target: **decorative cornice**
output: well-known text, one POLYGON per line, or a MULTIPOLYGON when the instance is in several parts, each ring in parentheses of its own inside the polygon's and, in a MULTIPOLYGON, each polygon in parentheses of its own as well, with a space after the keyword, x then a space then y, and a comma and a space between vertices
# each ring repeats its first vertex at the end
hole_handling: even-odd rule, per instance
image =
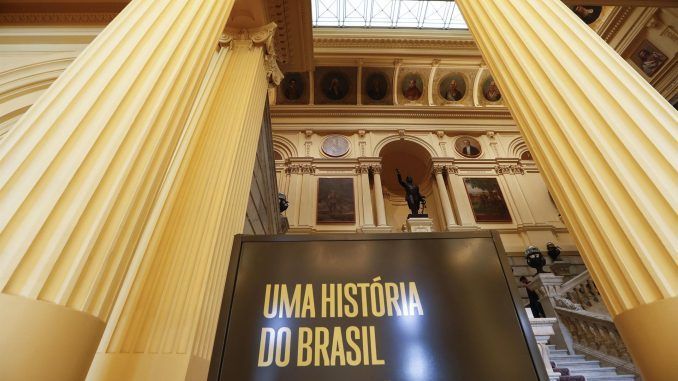
POLYGON ((463 109, 443 106, 437 107, 411 107, 389 106, 377 108, 359 108, 355 106, 334 107, 302 106, 276 106, 271 106, 271 117, 362 117, 415 118, 467 118, 496 119, 504 119, 508 120, 512 119, 511 115, 508 109, 504 107, 498 108, 491 107, 481 108, 467 108, 463 109))
POLYGON ((621 7, 618 11, 613 17, 610 23, 600 31, 600 35, 605 41, 609 43, 619 30, 631 14, 633 7, 621 7))
POLYGON ((109 24, 117 15, 117 13, 0 13, 0 25, 20 25, 43 24, 109 24))
POLYGON ((267 2, 268 12, 273 22, 280 26, 276 31, 274 38, 278 53, 278 61, 282 64, 288 63, 289 57, 289 39, 287 32, 290 28, 286 15, 288 12, 288 3, 284 0, 269 0, 267 2))
POLYGON ((410 48, 417 49, 429 49, 433 48, 442 49, 478 49, 475 41, 466 39, 457 39, 449 38, 445 39, 429 38, 413 38, 405 37, 401 38, 395 37, 313 37, 314 48, 374 48, 387 49, 391 48, 404 49, 410 48))

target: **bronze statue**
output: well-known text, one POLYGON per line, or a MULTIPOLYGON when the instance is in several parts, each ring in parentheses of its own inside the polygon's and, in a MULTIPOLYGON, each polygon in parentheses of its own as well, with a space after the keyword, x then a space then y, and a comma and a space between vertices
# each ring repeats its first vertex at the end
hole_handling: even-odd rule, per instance
POLYGON ((426 203, 425 198, 419 191, 419 187, 413 183, 413 180, 411 176, 407 176, 405 182, 403 182, 399 169, 396 169, 397 177, 399 184, 405 189, 406 193, 406 200, 411 213, 407 218, 414 217, 428 217, 427 214, 420 213, 420 209, 424 208, 426 203))

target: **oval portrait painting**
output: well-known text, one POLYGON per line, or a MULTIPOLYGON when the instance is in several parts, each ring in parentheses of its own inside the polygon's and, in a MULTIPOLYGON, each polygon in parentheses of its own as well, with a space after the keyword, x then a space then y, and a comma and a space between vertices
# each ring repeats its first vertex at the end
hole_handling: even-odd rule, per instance
POLYGON ((321 82, 322 89, 323 93, 328 99, 335 100, 340 100, 344 98, 347 94, 349 89, 349 82, 345 74, 337 71, 333 71, 327 73, 323 78, 321 82))
POLYGON ((422 97, 423 91, 423 82, 420 75, 416 74, 407 74, 403 79, 401 85, 402 93, 405 98, 411 101, 415 101, 422 97))
POLYGON ((365 83, 366 93, 370 99, 377 101, 384 99, 388 91, 388 82, 385 75, 382 73, 374 73, 369 75, 365 83))
POLYGON ((289 100, 298 100, 303 96, 304 92, 304 79, 300 73, 287 73, 285 76, 281 85, 283 95, 289 100))
POLYGON ((496 83, 492 77, 488 77, 485 81, 482 87, 483 95, 485 99, 491 102, 498 102, 501 98, 501 94, 498 87, 497 87, 496 83))
POLYGON ((583 21, 587 24, 591 24, 597 20, 600 16, 602 11, 602 6, 580 5, 570 7, 575 14, 583 21))
POLYGON ((458 153, 465 157, 474 158, 480 156, 482 152, 481 146, 478 140, 471 137, 463 136, 456 140, 455 144, 455 148, 458 153))
POLYGON ((454 102, 459 101, 464 98, 466 91, 466 83, 464 79, 461 75, 457 74, 453 74, 446 77, 440 82, 439 92, 441 97, 445 100, 449 102, 454 102))

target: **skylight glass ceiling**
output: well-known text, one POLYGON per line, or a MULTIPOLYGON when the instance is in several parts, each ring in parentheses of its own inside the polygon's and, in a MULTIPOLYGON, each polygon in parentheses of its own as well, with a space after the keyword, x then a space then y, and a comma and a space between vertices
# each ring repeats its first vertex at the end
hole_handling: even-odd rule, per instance
POLYGON ((459 9, 454 1, 389 0, 311 0, 313 24, 316 27, 405 28, 458 29, 468 29, 459 9))

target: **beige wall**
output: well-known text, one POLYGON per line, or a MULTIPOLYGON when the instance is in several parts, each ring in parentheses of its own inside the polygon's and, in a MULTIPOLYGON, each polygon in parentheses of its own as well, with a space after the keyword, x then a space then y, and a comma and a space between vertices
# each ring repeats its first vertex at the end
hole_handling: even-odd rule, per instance
MULTIPOLYGON (((322 152, 321 146, 325 137, 337 133, 320 129, 316 131, 276 131, 274 121, 274 148, 284 159, 276 161, 279 189, 288 195, 291 205, 287 215, 290 221, 290 232, 360 232, 364 226, 364 204, 360 202, 363 186, 355 168, 367 158, 378 163, 380 150, 389 143, 402 140, 409 141, 421 146, 430 154, 433 162, 453 165, 458 168, 458 174, 448 174, 453 181, 458 177, 490 177, 498 180, 512 217, 512 223, 473 223, 473 227, 500 230, 508 252, 522 252, 530 243, 542 247, 549 241, 555 242, 566 250, 575 250, 574 245, 560 218, 534 162, 518 159, 526 149, 525 144, 518 132, 496 132, 432 131, 405 131, 402 135, 397 131, 338 132, 350 140, 350 151, 343 158, 330 158, 322 152), (315 223, 318 177, 353 177, 356 205, 356 224, 327 225, 315 223), (479 158, 472 159, 465 158, 454 149, 454 141, 465 136, 475 137, 481 143, 483 152, 479 158), (301 164, 307 166, 305 173, 295 170, 295 166, 301 164), (507 168, 514 168, 514 173, 499 174, 507 168), (301 202, 295 201, 299 194, 301 202)), ((408 212, 404 198, 384 185, 384 198, 387 222, 392 232, 400 231, 408 212)), ((436 230, 444 231, 444 225, 440 200, 432 177, 430 165, 419 169, 425 176, 424 193, 433 196, 429 201, 427 211, 434 221, 436 230)), ((457 216, 461 213, 454 200, 470 207, 467 195, 461 188, 451 189, 448 180, 446 186, 457 216)), ((387 182, 386 176, 394 177, 394 173, 383 173, 382 184, 387 182)), ((375 210, 374 186, 370 190, 375 210)))

